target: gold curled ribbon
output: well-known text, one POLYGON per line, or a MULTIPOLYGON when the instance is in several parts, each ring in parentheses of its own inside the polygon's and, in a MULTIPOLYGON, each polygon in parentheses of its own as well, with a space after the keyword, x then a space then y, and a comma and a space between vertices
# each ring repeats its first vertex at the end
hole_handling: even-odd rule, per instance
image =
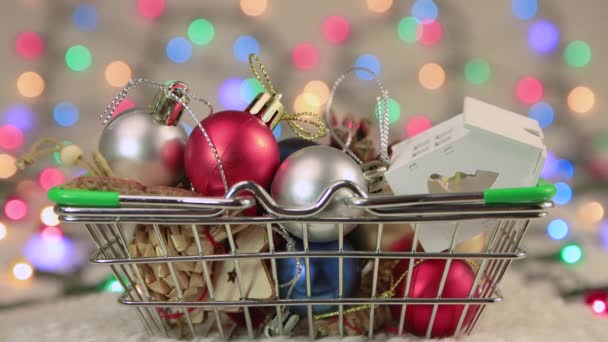
MULTIPOLYGON (((308 140, 312 140, 320 138, 327 134, 327 130, 324 122, 319 115, 311 112, 300 112, 296 113, 286 113, 281 119, 286 121, 290 127, 298 137, 308 140), (310 125, 316 128, 316 131, 312 131, 301 125, 301 123, 310 125)), ((277 94, 265 68, 256 54, 252 53, 249 56, 249 62, 252 72, 263 88, 265 92, 275 95, 277 94)))
MULTIPOLYGON (((396 281, 392 283, 390 288, 382 293, 377 299, 389 299, 395 296, 395 291, 398 286, 403 280, 409 272, 409 268, 404 271, 396 281)), ((343 314, 345 314, 368 309, 372 306, 369 304, 365 304, 363 305, 357 306, 343 310, 343 314)), ((319 320, 334 317, 339 315, 339 311, 332 312, 321 314, 313 316, 313 320, 319 320)), ((473 260, 467 259, 465 260, 473 269, 478 269, 478 266, 473 260)), ((419 265, 425 261, 430 259, 422 259, 416 261, 413 266, 412 269, 419 265)))
POLYGON ((82 150, 76 145, 70 144, 50 138, 43 138, 36 141, 32 146, 29 152, 23 155, 16 160, 16 164, 19 169, 22 170, 31 165, 41 158, 52 153, 60 152, 67 148, 71 148, 72 159, 68 165, 79 166, 87 170, 94 176, 112 176, 113 174, 104 157, 97 151, 92 153, 92 162, 84 158, 82 154, 82 150))

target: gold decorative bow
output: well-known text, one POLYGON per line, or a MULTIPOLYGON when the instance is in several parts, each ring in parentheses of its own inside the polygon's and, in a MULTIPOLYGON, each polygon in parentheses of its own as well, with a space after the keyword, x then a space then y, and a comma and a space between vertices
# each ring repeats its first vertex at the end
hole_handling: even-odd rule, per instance
MULTIPOLYGON (((290 127, 298 137, 308 140, 312 140, 320 138, 327 134, 327 130, 324 122, 319 115, 311 112, 300 112, 298 113, 287 113, 283 115, 281 119, 286 121, 290 127), (314 127, 317 131, 312 131, 301 125, 301 124, 306 124, 314 127)), ((264 66, 257 55, 252 52, 249 56, 249 63, 253 73, 262 86, 265 92, 266 92, 273 96, 278 95, 266 71, 264 66), (263 77, 262 78, 258 69, 260 70, 263 77)))

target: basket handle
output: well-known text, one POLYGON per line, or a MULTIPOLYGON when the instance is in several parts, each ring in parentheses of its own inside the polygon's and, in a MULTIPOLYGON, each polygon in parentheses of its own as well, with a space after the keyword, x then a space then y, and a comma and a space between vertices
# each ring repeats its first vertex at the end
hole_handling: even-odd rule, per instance
POLYGON ((53 187, 48 191, 47 195, 50 200, 60 205, 87 207, 96 207, 115 208, 119 207, 119 193, 112 191, 98 191, 74 189, 65 189, 61 187, 53 187))
POLYGON ((540 180, 536 186, 530 187, 509 188, 489 189, 484 191, 483 196, 485 204, 500 204, 519 203, 542 202, 551 200, 556 193, 557 189, 554 185, 543 180, 540 180))

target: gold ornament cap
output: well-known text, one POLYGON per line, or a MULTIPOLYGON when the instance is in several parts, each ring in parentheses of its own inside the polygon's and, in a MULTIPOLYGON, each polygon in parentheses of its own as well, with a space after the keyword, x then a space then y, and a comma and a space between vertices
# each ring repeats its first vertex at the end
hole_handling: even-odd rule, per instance
POLYGON ((184 110, 184 105, 175 99, 177 98, 181 99, 184 104, 188 104, 190 99, 187 95, 188 90, 188 86, 184 83, 180 81, 169 81, 165 83, 166 87, 158 92, 156 95, 151 109, 154 119, 158 122, 168 126, 176 126, 178 123, 184 110))
POLYGON ((257 95, 254 99, 247 107, 245 111, 260 118, 271 130, 274 129, 285 114, 285 109, 283 105, 280 101, 282 94, 278 93, 274 94, 263 92, 257 95))

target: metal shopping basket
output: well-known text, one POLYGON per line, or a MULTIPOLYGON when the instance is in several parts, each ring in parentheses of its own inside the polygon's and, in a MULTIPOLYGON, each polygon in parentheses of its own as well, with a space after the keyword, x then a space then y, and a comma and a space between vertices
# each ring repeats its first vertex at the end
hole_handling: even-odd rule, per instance
MULTIPOLYGON (((175 326, 159 315, 159 310, 169 308, 183 312, 185 322, 181 329, 187 331, 187 338, 214 333, 223 338, 230 338, 222 323, 221 308, 236 307, 242 308, 246 323, 241 332, 251 338, 259 336, 261 331, 252 326, 250 311, 253 307, 267 307, 276 313, 275 319, 281 322, 287 313, 283 308, 295 305, 306 305, 308 309, 307 326, 309 338, 315 338, 317 332, 312 314, 312 304, 337 305, 339 309, 339 335, 344 335, 343 314, 349 307, 365 305, 369 308, 369 328, 365 329, 371 339, 374 335, 374 309, 381 305, 402 306, 401 316, 393 318, 398 334, 403 333, 405 311, 412 305, 432 305, 433 309, 427 332, 428 337, 439 305, 465 305, 457 326, 457 335, 470 334, 488 304, 501 301, 502 296, 497 286, 512 261, 526 256, 520 245, 530 219, 545 216, 555 192, 553 185, 542 183, 535 187, 507 189, 493 189, 477 193, 451 193, 397 196, 368 194, 352 182, 342 181, 334 184, 326 190, 317 203, 307 208, 292 209, 278 206, 264 189, 253 183, 244 182, 234 185, 224 198, 122 195, 116 192, 91 191, 56 188, 50 190, 49 198, 56 203, 55 211, 63 222, 83 223, 99 248, 90 259, 92 263, 108 265, 126 290, 117 301, 136 308, 147 330, 153 335, 175 336, 175 326), (239 300, 230 301, 215 300, 210 278, 210 263, 224 261, 234 262, 237 285, 242 281, 238 263, 246 259, 265 259, 271 266, 272 282, 278 295, 279 291, 276 262, 277 258, 302 258, 308 267, 310 258, 339 258, 339 272, 341 276, 345 258, 369 259, 373 265, 374 280, 370 296, 365 298, 293 299, 253 300, 242 295, 239 300), (389 298, 378 295, 376 281, 380 259, 401 259, 418 260, 445 259, 445 266, 437 298, 412 298, 408 296, 414 262, 409 262, 405 295, 389 298), (176 284, 174 265, 179 262, 194 262, 202 264, 210 295, 207 301, 185 301, 178 285, 178 299, 174 301, 155 301, 148 292, 137 264, 166 264, 176 284), (449 265, 456 259, 469 260, 477 264, 475 285, 467 298, 444 298, 442 294, 449 265), (130 254, 125 226, 134 223, 152 224, 161 241, 164 257, 136 258, 130 254), (171 224, 191 226, 198 248, 198 255, 168 257, 166 243, 159 233, 159 226, 171 224), (266 228, 269 244, 267 253, 241 253, 235 245, 231 227, 238 224, 258 224, 266 228), (456 252, 454 248, 457 237, 469 220, 485 220, 492 223, 487 243, 481 252, 456 252), (308 251, 307 223, 330 222, 340 224, 339 251, 308 251), (426 222, 444 222, 447 229, 453 230, 451 248, 444 252, 417 252, 418 236, 426 222), (347 223, 365 224, 368 228, 377 230, 377 249, 373 251, 345 251, 341 248, 344 242, 343 225, 347 223), (380 249, 384 224, 410 223, 414 229, 412 250, 391 253, 380 249), (296 252, 278 251, 273 240, 273 227, 285 221, 298 221, 304 226, 303 244, 306 251, 296 252), (196 232, 206 227, 224 225, 230 250, 222 254, 205 255, 196 232), (360 217, 318 217, 336 192, 347 190, 354 195, 345 201, 348 206, 363 208, 366 213, 360 217), (213 321, 203 332, 192 322, 189 309, 202 307, 208 310, 207 320, 213 321), (259 204, 265 214, 256 216, 234 216, 227 214, 232 210, 244 210, 259 204), (470 324, 463 324, 467 310, 473 306, 478 307, 470 324)), ((309 272, 304 272, 309 296, 312 286, 309 272)), ((339 287, 342 294, 343 278, 339 276, 339 287)))

